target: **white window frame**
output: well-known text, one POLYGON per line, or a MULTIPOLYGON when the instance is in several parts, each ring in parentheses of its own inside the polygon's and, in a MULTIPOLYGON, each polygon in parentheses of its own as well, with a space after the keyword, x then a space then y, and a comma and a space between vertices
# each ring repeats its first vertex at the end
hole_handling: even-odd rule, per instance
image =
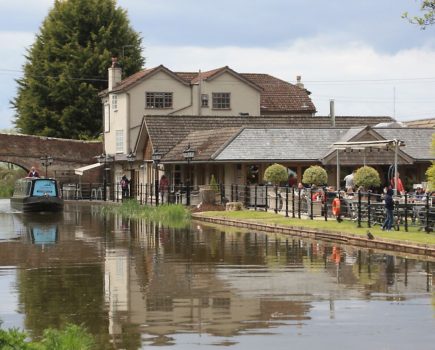
POLYGON ((201 107, 204 108, 208 108, 209 106, 209 95, 207 94, 201 94, 201 107))
POLYGON ((113 111, 117 111, 118 109, 118 96, 116 94, 112 94, 111 97, 112 109, 113 111))
POLYGON ((124 147, 124 130, 116 130, 116 153, 123 153, 124 147))
POLYGON ((173 93, 171 92, 145 92, 145 108, 148 109, 169 109, 173 108, 173 93))
POLYGON ((213 93, 212 96, 212 109, 223 110, 227 110, 231 109, 231 93, 227 92, 219 92, 217 93, 213 93))

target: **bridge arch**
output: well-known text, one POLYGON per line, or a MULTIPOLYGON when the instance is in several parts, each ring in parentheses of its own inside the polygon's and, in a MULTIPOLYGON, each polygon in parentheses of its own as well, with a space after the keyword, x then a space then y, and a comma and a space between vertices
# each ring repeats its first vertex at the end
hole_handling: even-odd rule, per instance
MULTIPOLYGON (((27 171, 34 165, 41 175, 45 175, 45 167, 41 165, 40 157, 49 156, 53 158, 53 162, 51 166, 47 167, 47 176, 59 178, 64 181, 75 181, 77 177, 74 173, 74 169, 96 162, 95 157, 103 152, 103 144, 99 141, 85 141, 55 138, 28 135, 18 134, 10 134, 0 133, 0 161, 14 164, 21 167, 27 171)), ((93 176, 98 175, 94 171, 93 176)), ((88 179, 91 181, 98 179, 88 179)), ((92 176, 91 174, 86 176, 92 176)))

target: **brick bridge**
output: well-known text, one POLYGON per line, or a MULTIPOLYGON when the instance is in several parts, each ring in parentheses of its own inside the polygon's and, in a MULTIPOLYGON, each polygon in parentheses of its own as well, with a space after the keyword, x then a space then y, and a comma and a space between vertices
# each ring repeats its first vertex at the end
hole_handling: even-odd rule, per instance
MULTIPOLYGON (((67 181, 76 182, 78 177, 74 173, 74 169, 90 164, 96 163, 95 156, 101 154, 103 150, 102 142, 96 141, 83 141, 36 136, 17 134, 8 134, 0 133, 0 162, 6 162, 14 164, 21 167, 27 171, 33 166, 39 171, 40 175, 45 175, 45 167, 42 166, 40 158, 46 156, 50 156, 54 159, 52 165, 47 168, 47 175, 50 177, 55 177, 65 182, 67 181)), ((94 181, 99 178, 99 172, 92 171, 83 175, 83 180, 88 181, 94 181)))

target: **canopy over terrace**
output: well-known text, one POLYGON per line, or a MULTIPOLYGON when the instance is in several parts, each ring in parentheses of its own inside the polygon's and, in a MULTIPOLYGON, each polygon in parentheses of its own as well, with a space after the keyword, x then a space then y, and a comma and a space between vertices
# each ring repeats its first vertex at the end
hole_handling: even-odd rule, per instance
MULTIPOLYGON (((377 149, 394 150, 394 175, 395 179, 394 184, 394 193, 397 194, 398 170, 397 171, 398 160, 398 156, 399 148, 406 146, 404 141, 396 139, 389 140, 362 141, 337 142, 332 145, 332 149, 336 149, 337 167, 337 188, 339 188, 340 182, 340 172, 339 151, 342 150, 346 151, 357 150, 363 150, 364 156, 368 150, 370 153, 373 149, 377 149)), ((364 158, 364 167, 365 165, 365 157, 364 158)))

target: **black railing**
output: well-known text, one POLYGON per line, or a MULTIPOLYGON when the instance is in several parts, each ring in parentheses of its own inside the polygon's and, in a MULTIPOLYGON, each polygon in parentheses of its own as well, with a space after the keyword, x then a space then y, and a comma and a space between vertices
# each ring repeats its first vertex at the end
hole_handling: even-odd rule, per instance
MULTIPOLYGON (((246 208, 257 210, 272 211, 282 214, 286 217, 296 218, 321 219, 325 220, 337 218, 333 215, 332 204, 335 197, 339 198, 341 212, 339 217, 355 221, 360 228, 362 223, 366 221, 368 227, 384 224, 385 212, 383 201, 383 195, 359 191, 352 195, 328 191, 323 188, 298 188, 252 185, 228 185, 220 184, 210 196, 210 187, 192 186, 188 189, 184 184, 173 186, 157 192, 153 184, 136 184, 128 190, 129 194, 128 198, 123 198, 123 192, 119 184, 107 183, 106 192, 106 201, 119 202, 129 199, 136 199, 140 204, 152 206, 156 204, 156 194, 160 205, 171 204, 178 204, 196 206, 205 201, 218 205, 224 205, 228 202, 239 202, 246 208), (204 188, 209 191, 207 197, 203 192, 204 188)), ((418 197, 408 194, 401 196, 394 197, 395 204, 394 217, 394 227, 397 231, 403 228, 406 232, 410 226, 416 226, 421 230, 427 232, 433 232, 435 220, 435 209, 430 194, 418 197)), ((76 200, 103 201, 105 193, 103 183, 81 183, 77 184, 62 184, 63 199, 76 200)))

